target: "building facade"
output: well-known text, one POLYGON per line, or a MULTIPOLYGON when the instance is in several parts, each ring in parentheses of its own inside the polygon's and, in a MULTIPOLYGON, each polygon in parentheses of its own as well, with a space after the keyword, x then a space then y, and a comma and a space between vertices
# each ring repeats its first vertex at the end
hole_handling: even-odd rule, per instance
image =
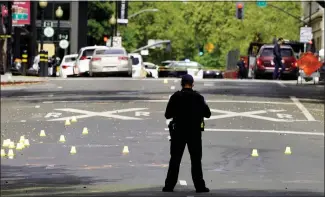
MULTIPOLYGON (((58 2, 49 1, 47 6, 44 10, 44 20, 43 27, 46 25, 51 25, 55 32, 53 36, 49 37, 43 36, 44 40, 44 49, 48 51, 50 55, 54 55, 56 51, 61 58, 66 54, 70 54, 77 53, 81 47, 87 46, 87 17, 88 1, 56 1, 58 2), (60 48, 58 44, 60 39, 59 35, 69 41, 69 47, 65 50, 60 48), (58 20, 56 17, 55 12, 60 5, 63 11, 63 15, 60 19, 60 27, 58 30, 58 20)), ((41 35, 43 34, 41 25, 41 9, 37 1, 33 4, 32 10, 37 14, 34 15, 36 23, 36 38, 34 38, 37 43, 36 47, 39 52, 40 46, 41 35)))
POLYGON ((302 2, 303 14, 303 19, 312 29, 313 33, 313 37, 315 41, 315 46, 317 51, 324 49, 324 41, 325 43, 324 36, 324 25, 325 21, 324 16, 324 8, 321 6, 316 2, 302 2))

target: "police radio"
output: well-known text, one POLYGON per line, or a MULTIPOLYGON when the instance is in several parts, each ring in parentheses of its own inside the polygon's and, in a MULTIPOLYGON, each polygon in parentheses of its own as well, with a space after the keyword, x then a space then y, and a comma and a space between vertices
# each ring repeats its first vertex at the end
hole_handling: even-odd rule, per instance
POLYGON ((201 123, 201 131, 204 131, 205 125, 204 119, 201 123))

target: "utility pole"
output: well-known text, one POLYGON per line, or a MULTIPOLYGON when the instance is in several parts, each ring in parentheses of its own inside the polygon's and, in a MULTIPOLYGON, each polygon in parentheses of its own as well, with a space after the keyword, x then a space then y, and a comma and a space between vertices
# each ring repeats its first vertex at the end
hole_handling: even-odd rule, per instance
POLYGON ((11 39, 12 31, 12 6, 13 2, 12 1, 8 1, 8 9, 7 26, 7 34, 11 36, 8 38, 7 39, 7 66, 5 68, 4 72, 6 73, 10 72, 10 70, 12 66, 12 37, 11 39))
POLYGON ((115 8, 116 18, 115 29, 114 27, 115 31, 114 35, 117 36, 118 26, 118 21, 117 23, 118 17, 118 11, 119 13, 118 6, 118 1, 116 0, 115 3, 115 8))

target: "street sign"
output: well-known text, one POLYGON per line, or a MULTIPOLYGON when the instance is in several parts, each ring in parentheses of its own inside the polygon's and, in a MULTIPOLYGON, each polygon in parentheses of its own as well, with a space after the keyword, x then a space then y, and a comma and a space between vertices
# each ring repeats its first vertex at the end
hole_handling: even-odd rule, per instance
POLYGON ((301 27, 300 30, 300 42, 307 43, 313 38, 312 29, 311 27, 301 27))
POLYGON ((44 23, 44 27, 53 27, 53 22, 49 21, 45 21, 44 23))
POLYGON ((51 37, 54 35, 54 29, 51 27, 46 27, 44 30, 44 34, 45 36, 50 38, 51 37))
POLYGON ((140 53, 141 55, 145 56, 149 55, 149 51, 147 50, 141 50, 140 53))
POLYGON ((267 1, 259 0, 257 0, 256 5, 259 7, 266 7, 267 5, 267 1))
POLYGON ((60 41, 59 44, 60 48, 65 49, 67 49, 69 45, 69 41, 68 41, 64 39, 60 41))
POLYGON ((113 37, 113 47, 122 47, 122 37, 113 37))
POLYGON ((59 34, 59 40, 66 39, 64 40, 68 40, 68 37, 70 37, 66 34, 59 34))
POLYGON ((117 22, 120 24, 127 24, 128 23, 128 19, 117 19, 117 22))

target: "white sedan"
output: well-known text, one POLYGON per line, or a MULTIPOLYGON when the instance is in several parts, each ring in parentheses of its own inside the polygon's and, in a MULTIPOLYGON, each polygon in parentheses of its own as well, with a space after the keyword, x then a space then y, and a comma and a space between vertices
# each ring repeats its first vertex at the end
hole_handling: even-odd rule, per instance
POLYGON ((78 54, 70 54, 72 55, 68 55, 64 56, 64 57, 60 65, 59 69, 60 76, 65 78, 66 77, 75 75, 74 70, 74 65, 76 60, 78 56, 78 54))

